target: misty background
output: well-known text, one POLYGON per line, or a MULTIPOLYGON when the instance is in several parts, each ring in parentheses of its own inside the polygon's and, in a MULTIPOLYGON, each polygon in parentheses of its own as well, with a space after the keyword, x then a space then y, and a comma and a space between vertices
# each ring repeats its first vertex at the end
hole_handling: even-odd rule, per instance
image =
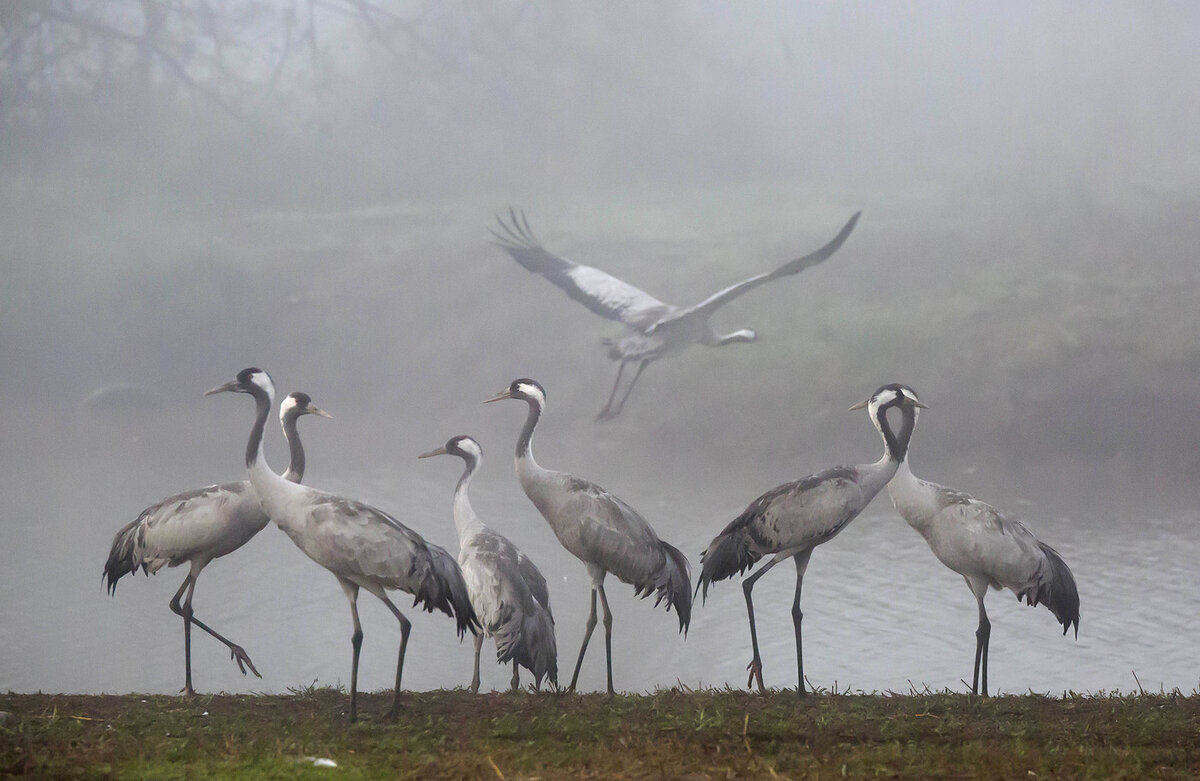
MULTIPOLYGON (((586 618, 588 579, 520 491, 510 461, 525 405, 479 403, 521 375, 539 379, 550 398, 534 444, 540 463, 594 480, 628 501, 690 558, 763 490, 835 464, 875 461, 882 446, 864 414, 844 412, 886 381, 912 384, 926 404, 910 452, 915 472, 1017 513, 1073 567, 1083 603, 1079 641, 1060 637, 1050 614, 992 594, 992 681, 1006 691, 1092 691, 1149 686, 1195 690, 1200 499, 1200 287, 1194 247, 1200 246, 1200 8, 1192 4, 803 3, 371 2, 352 0, 49 0, 0 3, 0 691, 175 692, 182 684, 182 623, 167 607, 185 569, 122 580, 112 600, 99 583, 112 535, 146 506, 181 490, 244 477, 241 455, 253 414, 246 399, 200 395, 251 364, 270 371, 281 394, 303 389, 335 420, 302 420, 309 484, 371 502, 456 553, 449 503, 461 462, 414 458, 463 432, 483 443, 485 462, 471 489, 477 512, 535 559, 550 582, 561 663, 569 672, 586 618), (755 344, 701 348, 650 365, 618 420, 594 423, 616 371, 599 340, 621 333, 493 247, 486 227, 511 204, 522 209, 546 249, 608 272, 682 306, 823 245, 856 210, 864 214, 845 246, 825 264, 744 295, 713 318, 718 329, 755 328, 755 344)), ((971 594, 880 496, 844 533, 814 554, 805 589, 806 671, 815 685, 883 690, 954 687, 969 674, 976 616, 971 594)), ((241 550, 208 566, 196 586, 196 615, 246 648, 265 678, 242 679, 220 645, 202 636, 192 647, 197 690, 262 691, 348 682, 350 615, 336 582, 270 526, 241 550)), ((617 688, 742 684, 749 648, 741 589, 718 583, 684 641, 670 616, 611 584, 617 688)), ((472 655, 443 616, 418 615, 398 600, 415 625, 404 680, 413 689, 467 684, 472 655)), ((794 686, 790 567, 755 588, 767 685, 794 686)), ((363 690, 390 687, 399 632, 390 613, 364 597, 363 690)), ((591 648, 583 687, 603 687, 603 651, 591 648)), ((505 687, 508 673, 484 660, 484 686, 505 687)), ((273 426, 267 456, 281 470, 287 455, 273 426)))

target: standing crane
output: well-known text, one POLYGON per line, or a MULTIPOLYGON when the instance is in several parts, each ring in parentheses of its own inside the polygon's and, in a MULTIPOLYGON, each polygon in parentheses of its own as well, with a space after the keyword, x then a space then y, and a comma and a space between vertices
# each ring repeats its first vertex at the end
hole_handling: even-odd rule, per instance
POLYGON ((477 623, 459 567, 445 550, 432 544, 388 514, 369 505, 342 496, 291 483, 272 472, 264 457, 262 441, 265 422, 274 398, 274 386, 268 374, 257 368, 243 369, 234 380, 210 390, 206 394, 226 392, 246 393, 255 399, 257 415, 248 440, 245 456, 249 479, 267 516, 308 556, 335 575, 349 601, 353 623, 350 721, 357 719, 357 673, 363 634, 357 610, 357 597, 361 587, 379 598, 399 621, 401 632, 393 705, 386 718, 395 718, 399 712, 402 671, 411 623, 385 594, 385 589, 397 589, 412 594, 428 613, 437 609, 455 618, 460 638, 467 630, 475 631, 477 623))
POLYGON ((622 338, 605 340, 611 360, 619 362, 618 372, 607 402, 596 419, 609 420, 619 414, 638 379, 649 363, 659 358, 678 353, 694 342, 713 347, 756 340, 754 330, 742 329, 722 335, 715 332, 708 320, 716 310, 745 293, 767 282, 798 273, 827 259, 838 250, 853 230, 861 212, 855 213, 831 241, 815 252, 788 262, 772 271, 757 274, 716 292, 697 304, 685 307, 665 303, 642 290, 599 269, 576 263, 548 252, 534 236, 524 215, 509 208, 509 222, 498 216, 499 231, 489 228, 499 246, 528 271, 541 275, 596 314, 626 325, 627 333, 622 338), (624 371, 629 364, 636 364, 636 370, 619 402, 614 404, 624 371))
POLYGON ((459 456, 466 464, 455 490, 452 511, 460 545, 459 562, 475 613, 482 627, 474 642, 474 671, 470 690, 477 694, 480 683, 480 655, 485 634, 494 638, 498 663, 513 662, 512 691, 519 690, 519 665, 527 668, 534 676, 536 689, 544 676, 557 688, 557 651, 546 580, 531 560, 506 538, 483 524, 474 511, 468 497, 468 488, 472 476, 481 464, 483 450, 471 436, 452 437, 444 446, 422 454, 418 458, 446 455, 459 456))
MULTIPOLYGON (((900 466, 888 489, 894 505, 910 526, 922 535, 939 561, 963 577, 976 599, 979 619, 972 685, 972 694, 988 694, 987 671, 991 625, 983 603, 989 586, 997 590, 1008 588, 1030 606, 1044 604, 1062 626, 1064 635, 1073 625, 1077 638, 1080 600, 1073 574, 1058 552, 1038 539, 1021 521, 965 493, 919 479, 912 473, 906 458, 902 458, 900 466)), ((916 399, 913 390, 904 386, 894 386, 889 390, 916 399)))
MULTIPOLYGON (((192 601, 196 580, 208 563, 239 548, 265 527, 269 520, 249 482, 244 480, 184 492, 167 498, 147 508, 115 535, 103 573, 109 593, 113 595, 119 578, 140 568, 147 574, 154 574, 164 566, 173 567, 189 562, 190 571, 170 602, 170 609, 184 619, 185 659, 185 695, 193 695, 191 664, 191 625, 195 625, 227 646, 244 676, 248 667, 257 677, 261 676, 242 647, 228 640, 194 616, 192 601), (186 590, 187 594, 181 605, 180 600, 186 590)), ((295 392, 285 398, 280 407, 280 419, 290 450, 290 465, 283 478, 297 484, 301 481, 305 467, 305 455, 297 430, 297 418, 307 414, 331 417, 312 403, 307 393, 295 392)))
POLYGON ((838 535, 861 512, 894 475, 905 455, 916 417, 915 408, 923 406, 915 397, 881 390, 868 402, 852 405, 850 411, 868 407, 871 420, 884 439, 884 453, 877 462, 852 466, 838 466, 777 487, 757 498, 712 540, 701 556, 702 570, 697 588, 705 599, 709 585, 752 568, 763 556, 772 555, 770 562, 742 582, 749 621, 753 654, 749 669, 748 687, 756 681, 759 692, 765 694, 751 593, 755 583, 779 562, 792 557, 796 568, 796 584, 792 612, 796 647, 799 696, 806 693, 803 668, 800 597, 803 578, 814 548, 838 535), (894 408, 900 412, 900 427, 895 430, 886 413, 894 408))
POLYGON ((686 633, 690 621, 692 598, 688 561, 678 549, 659 539, 645 519, 622 500, 595 484, 569 474, 544 469, 534 460, 531 448, 532 433, 546 405, 546 394, 541 385, 531 379, 519 379, 484 403, 513 399, 525 401, 530 409, 516 446, 516 474, 526 494, 549 524, 561 544, 585 564, 592 581, 590 613, 569 689, 574 691, 588 644, 597 622, 596 602, 598 594, 604 615, 608 694, 614 694, 611 645, 612 616, 604 588, 605 577, 610 571, 621 581, 635 586, 635 596, 644 597, 656 592, 656 606, 665 601, 667 610, 675 608, 681 632, 686 633))

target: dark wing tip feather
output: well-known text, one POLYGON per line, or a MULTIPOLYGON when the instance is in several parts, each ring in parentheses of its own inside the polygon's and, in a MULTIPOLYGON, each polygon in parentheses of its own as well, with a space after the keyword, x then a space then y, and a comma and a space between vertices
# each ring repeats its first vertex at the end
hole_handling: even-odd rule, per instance
POLYGON ((685 555, 677 548, 663 541, 661 546, 668 557, 668 572, 664 586, 660 587, 656 602, 656 606, 665 599, 668 611, 674 606, 679 622, 679 630, 686 637, 690 625, 693 597, 690 579, 690 565, 685 555))
MULTIPOLYGON (((743 573, 757 562, 760 556, 751 549, 746 520, 748 516, 744 513, 728 525, 709 545, 701 554, 702 567, 698 587, 701 591, 702 601, 706 601, 708 588, 713 583, 743 573)), ((755 505, 751 505, 747 512, 753 510, 755 505)))
POLYGON ((509 213, 512 226, 524 240, 532 244, 538 243, 533 237, 523 210, 518 213, 513 206, 509 205, 509 213))
POLYGON ((114 537, 102 575, 102 582, 110 596, 115 596, 115 590, 118 580, 125 575, 136 571, 137 565, 133 560, 133 555, 139 524, 146 515, 145 511, 139 517, 119 530, 114 537))
POLYGON ((489 226, 488 230, 500 241, 502 247, 509 247, 531 249, 541 247, 541 243, 535 236, 530 228, 524 212, 508 206, 508 221, 505 220, 504 215, 497 215, 496 220, 499 228, 503 231, 503 235, 489 226))
POLYGON ((469 629, 473 634, 478 632, 480 623, 471 605, 465 582, 457 562, 443 549, 438 546, 427 543, 430 559, 430 573, 415 597, 414 604, 423 603, 424 609, 429 612, 437 609, 456 619, 457 632, 461 639, 469 629))
POLYGON ((502 235, 490 226, 486 226, 488 231, 496 239, 493 243, 502 248, 507 250, 512 249, 518 249, 522 246, 512 239, 503 235, 502 235))
POLYGON ((1049 561, 1051 570, 1049 583, 1045 593, 1039 594, 1040 599, 1052 612, 1063 627, 1064 637, 1070 628, 1074 627, 1076 640, 1078 635, 1080 600, 1073 573, 1057 551, 1048 545, 1038 542, 1039 546, 1049 561))
POLYGON ((533 234, 530 228, 524 211, 522 210, 520 214, 524 234, 532 243, 540 244, 540 243, 533 234))
POLYGON ((532 613, 524 615, 520 623, 520 633, 510 654, 510 658, 528 669, 534 675, 536 683, 540 686, 541 680, 546 677, 557 685, 557 652, 553 620, 544 609, 535 608, 532 613))

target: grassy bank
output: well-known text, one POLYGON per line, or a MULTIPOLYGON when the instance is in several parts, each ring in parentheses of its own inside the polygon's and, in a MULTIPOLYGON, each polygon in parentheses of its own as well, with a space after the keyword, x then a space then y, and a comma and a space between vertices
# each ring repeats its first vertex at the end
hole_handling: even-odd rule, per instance
POLYGON ((471 695, 461 690, 406 694, 404 715, 394 724, 379 720, 390 700, 387 694, 366 695, 359 711, 366 716, 356 725, 346 723, 346 695, 326 688, 287 696, 200 696, 190 701, 171 696, 0 695, 0 773, 49 777, 192 778, 215 776, 357 778, 802 778, 842 776, 1008 778, 1194 778, 1200 770, 1200 697, 1194 696, 1011 696, 984 700, 960 695, 817 695, 799 702, 793 692, 777 692, 764 697, 729 691, 665 691, 645 696, 471 695))

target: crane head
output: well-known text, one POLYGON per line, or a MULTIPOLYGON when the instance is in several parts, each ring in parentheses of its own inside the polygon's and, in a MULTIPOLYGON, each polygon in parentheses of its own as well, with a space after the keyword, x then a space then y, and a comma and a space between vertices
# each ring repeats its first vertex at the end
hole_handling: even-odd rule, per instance
POLYGON ((467 460, 477 461, 481 459, 482 451, 478 442, 468 435, 459 435, 452 438, 443 446, 419 455, 418 458, 426 458, 441 455, 455 455, 467 460))
POLYGON ((545 406, 547 396, 543 387, 536 381, 526 378, 522 378, 513 381, 508 388, 490 398, 485 400, 484 404, 506 399, 516 399, 538 404, 541 408, 545 406))
POLYGON ((225 384, 206 391, 204 395, 212 395, 223 392, 234 392, 255 395, 259 393, 265 393, 269 398, 274 398, 274 385, 269 375, 264 370, 254 367, 244 369, 238 373, 236 379, 225 384))
POLYGON ((333 416, 313 404, 310 396, 303 392, 293 392, 284 399, 280 407, 280 421, 286 419, 289 415, 296 417, 307 414, 328 418, 333 416))
POLYGON ((880 387, 871 397, 850 407, 849 411, 868 408, 873 419, 880 408, 899 407, 911 407, 927 409, 927 405, 921 402, 911 387, 897 383, 892 383, 880 387))

